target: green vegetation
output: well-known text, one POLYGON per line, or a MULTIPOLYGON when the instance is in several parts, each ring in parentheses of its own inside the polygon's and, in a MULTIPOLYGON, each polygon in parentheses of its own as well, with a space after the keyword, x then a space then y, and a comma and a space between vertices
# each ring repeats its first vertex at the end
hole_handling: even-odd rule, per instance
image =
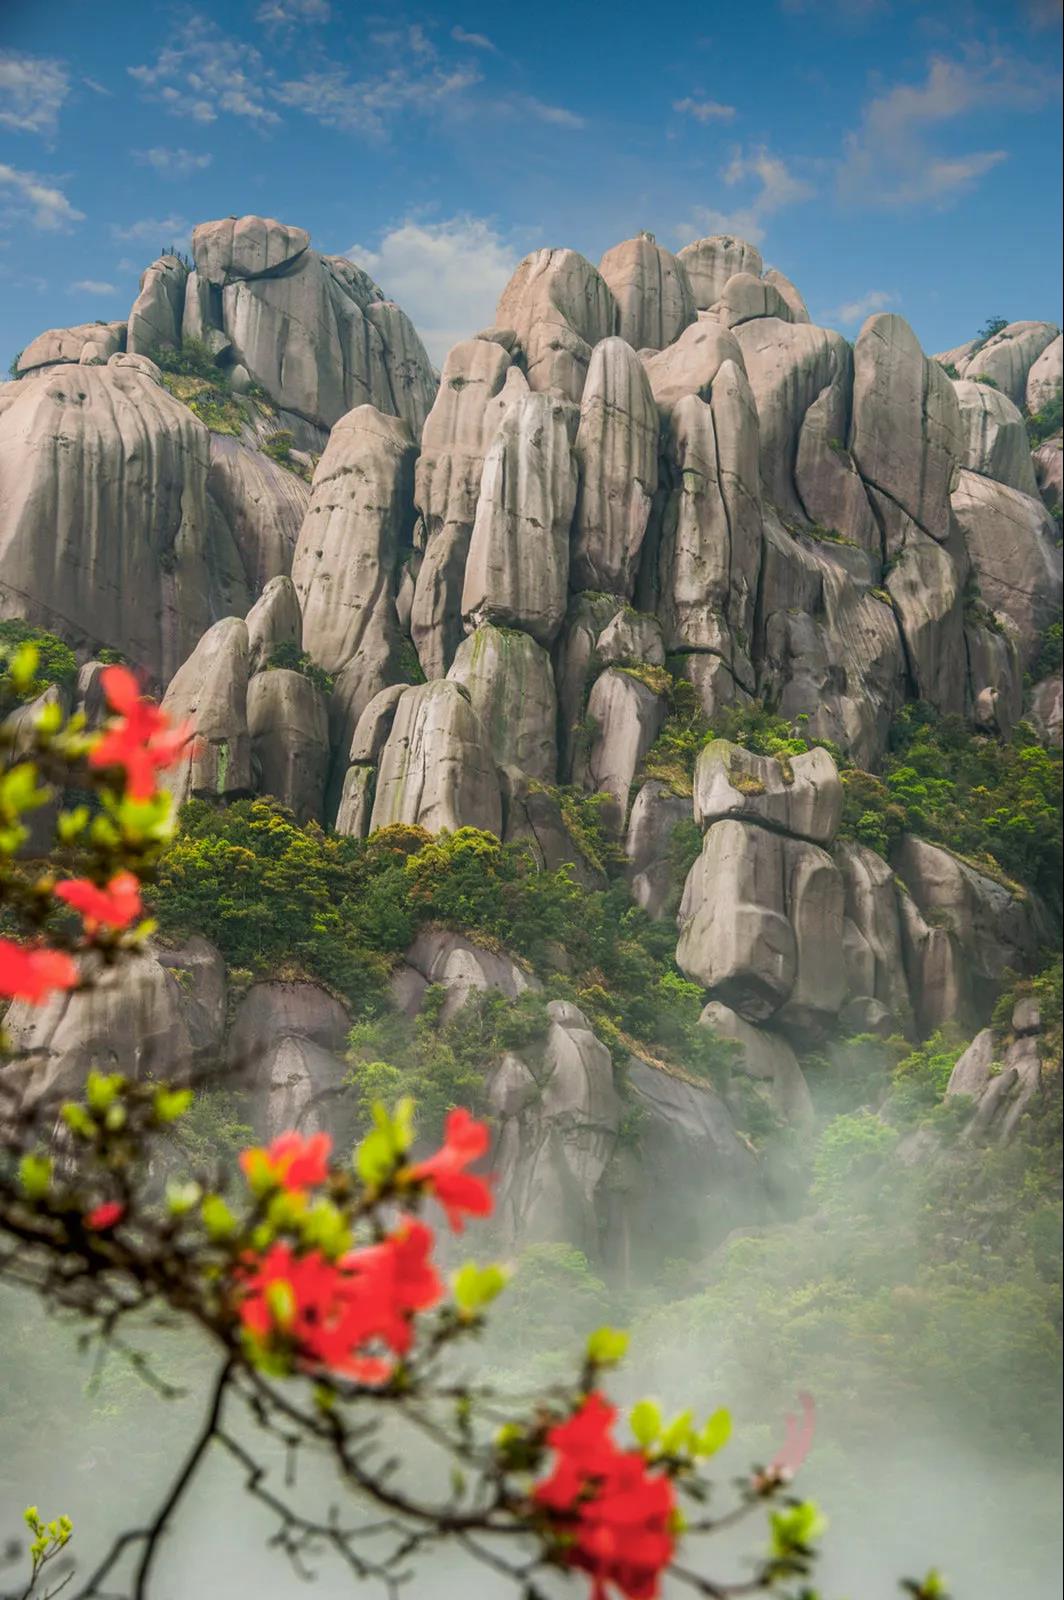
POLYGON ((304 974, 331 986, 364 1021, 385 1012, 387 974, 422 926, 440 925, 467 933, 487 948, 504 947, 541 976, 548 994, 580 1004, 621 1064, 633 1046, 695 1075, 724 1075, 732 1049, 698 1024, 703 991, 682 977, 674 963, 675 928, 654 922, 631 903, 623 881, 592 893, 579 888, 567 869, 540 871, 526 850, 469 827, 433 838, 420 829, 398 826, 381 830, 367 841, 329 835, 312 823, 301 829, 284 809, 264 800, 247 800, 221 810, 193 801, 183 811, 183 830, 160 867, 154 905, 165 930, 177 936, 197 931, 218 945, 230 966, 258 975, 304 974))
POLYGON ((988 318, 983 326, 978 330, 969 359, 1006 328, 1009 324, 1006 318, 995 316, 988 318))
POLYGON ((243 429, 258 414, 273 415, 264 391, 255 386, 240 396, 231 389, 227 374, 217 363, 208 347, 201 340, 189 339, 183 341, 180 347, 162 346, 153 349, 149 354, 162 373, 164 384, 172 395, 186 405, 211 431, 239 438, 243 429))
POLYGON ((333 677, 315 664, 306 652, 301 650, 291 641, 283 641, 272 648, 266 664, 267 669, 285 669, 299 672, 313 683, 326 695, 332 692, 334 681, 333 677))
POLYGON ((8 374, 11 379, 17 379, 19 376, 19 365, 23 352, 22 350, 18 350, 13 355, 8 365, 8 374))
POLYGON ((268 435, 260 445, 262 452, 277 464, 308 482, 313 477, 312 469, 304 462, 293 459, 292 454, 293 436, 288 430, 278 430, 268 435))
POLYGON ((1046 439, 1059 432, 1064 424, 1064 386, 1058 385, 1052 398, 1037 412, 1027 414, 1026 423, 1031 448, 1035 449, 1046 439))
POLYGON ((76 682, 78 669, 76 659, 69 647, 53 634, 19 619, 10 619, 0 622, 0 672, 6 671, 6 662, 25 644, 32 644, 38 651, 38 660, 35 677, 27 698, 33 698, 53 683, 65 689, 71 689, 76 682))

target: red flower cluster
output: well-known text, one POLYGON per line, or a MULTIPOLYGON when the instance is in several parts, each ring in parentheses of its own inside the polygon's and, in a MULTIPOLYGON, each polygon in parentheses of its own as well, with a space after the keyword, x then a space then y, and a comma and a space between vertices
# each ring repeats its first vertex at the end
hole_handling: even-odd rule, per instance
POLYGON ((42 947, 26 947, 5 939, 0 939, 0 996, 24 1000, 35 1005, 43 1003, 55 990, 68 990, 77 984, 79 976, 77 967, 71 957, 64 952, 42 947))
POLYGON ((127 794, 134 800, 148 800, 156 790, 156 772, 174 765, 179 759, 192 734, 189 726, 172 727, 165 713, 151 700, 141 696, 137 680, 127 668, 113 666, 103 669, 101 681, 109 705, 119 716, 94 746, 89 756, 90 765, 96 768, 121 767, 125 770, 127 794))
POLYGON ((240 1316, 247 1330, 267 1345, 279 1339, 294 1346, 301 1364, 337 1371, 366 1384, 386 1381, 396 1364, 382 1349, 402 1357, 409 1349, 413 1338, 412 1321, 415 1313, 430 1308, 442 1298, 443 1286, 429 1259, 434 1241, 430 1228, 412 1219, 381 1243, 351 1252, 333 1262, 316 1250, 298 1257, 285 1242, 277 1242, 247 1275, 241 1293, 240 1316))
POLYGON ((664 1474, 652 1474, 641 1452, 620 1450, 610 1434, 617 1412, 597 1393, 592 1392, 571 1417, 548 1432, 547 1442, 558 1455, 552 1473, 535 1487, 533 1501, 548 1514, 551 1532, 559 1546, 564 1564, 587 1573, 592 1578, 591 1600, 609 1600, 610 1586, 626 1600, 657 1600, 661 1576, 671 1560, 674 1544, 671 1528, 675 1506, 674 1486, 664 1474))
POLYGON ((328 1175, 328 1161, 332 1146, 331 1136, 323 1133, 306 1139, 293 1130, 278 1136, 268 1148, 257 1147, 243 1151, 240 1156, 240 1166, 249 1181, 256 1182, 265 1179, 291 1192, 299 1191, 322 1184, 328 1175))
POLYGON ((477 1216, 490 1215, 494 1199, 486 1181, 468 1174, 463 1169, 487 1153, 490 1137, 487 1125, 474 1119, 466 1108, 457 1108, 449 1113, 446 1123, 444 1145, 435 1155, 409 1168, 406 1175, 411 1181, 423 1184, 444 1209, 453 1232, 462 1232, 464 1228, 464 1213, 477 1216))
POLYGON ((122 1219, 125 1214, 126 1206, 121 1202, 117 1201, 103 1202, 85 1215, 85 1227, 93 1231, 102 1232, 107 1231, 116 1226, 122 1219))
POLYGON ((91 936, 101 925, 116 929, 124 929, 140 917, 143 909, 138 879, 131 871, 117 873, 103 889, 86 879, 63 880, 55 885, 55 896, 79 912, 83 919, 86 933, 91 936))

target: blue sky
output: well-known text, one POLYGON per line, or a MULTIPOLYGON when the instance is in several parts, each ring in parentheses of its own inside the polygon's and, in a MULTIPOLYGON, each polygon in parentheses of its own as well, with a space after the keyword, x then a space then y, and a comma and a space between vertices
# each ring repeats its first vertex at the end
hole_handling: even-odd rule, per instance
POLYGON ((305 226, 323 252, 351 252, 412 315, 437 362, 451 341, 491 322, 496 295, 518 258, 539 245, 572 245, 596 262, 607 247, 647 227, 670 249, 705 233, 732 231, 749 238, 802 289, 814 318, 852 335, 871 309, 897 309, 931 351, 961 342, 990 315, 1060 321, 1060 0, 747 0, 675 0, 667 7, 528 0, 519 7, 468 0, 400 11, 336 0, 216 0, 207 6, 101 0, 0 0, 0 366, 42 328, 126 315, 142 267, 167 244, 186 246, 193 222, 253 211, 305 226))

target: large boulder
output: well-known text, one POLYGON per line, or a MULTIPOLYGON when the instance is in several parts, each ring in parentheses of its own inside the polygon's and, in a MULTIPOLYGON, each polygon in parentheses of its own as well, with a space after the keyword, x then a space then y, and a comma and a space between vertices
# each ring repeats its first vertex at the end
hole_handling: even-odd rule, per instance
POLYGON ((447 676, 450 680, 464 686, 490 742, 498 766, 512 766, 548 784, 555 781, 557 764, 556 730, 557 704, 550 660, 544 649, 530 636, 516 630, 501 630, 486 623, 464 639, 447 676))
POLYGON ((955 382, 954 387, 967 437, 967 452, 963 465, 972 472, 981 474, 1028 495, 1038 495, 1026 426, 1022 414, 1005 394, 984 384, 963 379, 955 382))
POLYGON ((853 353, 847 341, 836 331, 767 318, 744 323, 736 332, 759 416, 761 472, 766 496, 783 514, 805 519, 879 556, 880 537, 863 484, 846 447, 853 396, 853 353))
POLYGON ((193 230, 192 247, 197 273, 204 282, 221 287, 234 280, 258 277, 276 273, 288 266, 308 249, 311 237, 305 230, 281 223, 272 218, 247 216, 229 218, 201 224, 193 230))
POLYGON ((395 628, 396 575, 401 547, 409 536, 415 445, 406 424, 365 404, 348 413, 335 427, 314 476, 309 506, 299 535, 291 572, 303 614, 303 647, 326 672, 337 673, 356 656, 364 641, 378 629, 395 628))
POLYGON ((755 1027, 719 1001, 712 1001, 701 1011, 700 1023, 740 1047, 732 1069, 766 1085, 771 1101, 786 1126, 808 1129, 814 1122, 814 1110, 810 1093, 792 1046, 782 1034, 755 1027))
POLYGON ((111 355, 121 351, 125 348, 126 322, 93 322, 66 328, 47 330, 30 342, 19 354, 17 362, 17 373, 19 377, 48 366, 69 363, 79 363, 88 351, 94 360, 107 361, 111 355))
POLYGON ((850 1000, 872 1000, 884 1007, 896 1028, 908 1024, 910 1004, 903 957, 901 924, 894 875, 888 863, 873 850, 852 840, 840 840, 832 853, 842 875, 845 899, 844 956, 850 1000))
POLYGON ((632 899, 655 920, 663 917, 676 891, 672 838, 676 826, 690 819, 690 801, 676 793, 664 782, 654 779, 642 784, 632 806, 626 841, 627 873, 632 899))
POLYGON ((724 362, 729 361, 741 370, 745 370, 742 350, 735 336, 712 320, 700 319, 688 327, 675 342, 659 352, 643 351, 641 356, 662 423, 666 422, 680 400, 692 394, 707 402, 711 399, 713 382, 724 362))
POLYGON ((625 338, 609 338, 595 347, 588 369, 574 449, 580 476, 572 534, 572 587, 630 596, 658 479, 658 414, 651 388, 640 359, 625 338))
POLYGON ((560 772, 563 781, 569 781, 578 755, 584 742, 586 701, 590 685, 601 661, 597 641, 623 608, 621 597, 591 593, 574 595, 570 600, 564 623, 553 650, 553 666, 559 706, 560 772))
POLYGON ((918 696, 945 714, 962 715, 965 709, 966 659, 964 635, 964 607, 967 570, 967 550, 946 547, 926 534, 899 511, 899 522, 904 528, 902 548, 884 580, 905 645, 909 675, 918 696))
POLYGON ((483 622, 522 629, 549 648, 565 616, 569 557, 569 531, 577 491, 577 470, 571 447, 572 407, 548 394, 530 393, 508 408, 486 456, 465 574, 460 609, 469 629, 483 622))
POLYGON ((697 319, 691 285, 683 263, 656 243, 652 235, 644 233, 607 251, 600 261, 599 270, 617 304, 619 317, 617 331, 633 350, 662 350, 674 342, 685 328, 697 319))
POLYGON ((270 1141, 282 1132, 294 1129, 308 1135, 327 1130, 334 1121, 334 1107, 348 1069, 342 1057, 351 1020, 342 1003, 321 986, 310 981, 269 981, 253 984, 237 1006, 228 1043, 229 1073, 251 1096, 251 1117, 259 1138, 270 1141))
POLYGON ((750 651, 762 550, 762 518, 758 461, 758 419, 754 400, 742 368, 726 360, 714 380, 709 406, 693 395, 679 401, 670 415, 665 445, 667 484, 657 556, 659 604, 667 650, 708 651, 720 658, 744 688, 754 688, 750 651))
POLYGON ((521 371, 512 366, 508 350, 489 339, 471 339, 455 345, 446 359, 436 399, 425 423, 415 477, 414 499, 423 522, 425 545, 412 600, 410 631, 427 678, 444 677, 462 636, 460 598, 485 458, 507 404, 528 386, 521 371))
POLYGON ((616 807, 618 826, 623 828, 628 813, 630 789, 644 757, 659 733, 667 714, 664 698, 625 668, 609 668, 595 680, 588 702, 587 715, 595 730, 588 758, 587 787, 609 794, 616 807))
POLYGON ((1055 517, 1060 517, 1064 503, 1064 440, 1059 432, 1044 442, 1032 453, 1032 460, 1039 492, 1045 505, 1055 517))
POLYGON ((721 291, 719 299, 710 310, 723 327, 732 329, 756 319, 770 318, 787 322, 791 321, 791 308, 774 284, 749 272, 738 272, 727 280, 721 291))
POLYGON ((1009 324, 988 340, 971 351, 960 370, 963 377, 988 379, 1018 406, 1024 406, 1028 376, 1038 358, 1060 335, 1059 327, 1045 322, 1022 321, 1009 324))
POLYGON ((249 673, 253 674, 266 669, 274 652, 283 646, 297 653, 302 651, 302 622, 298 599, 293 582, 286 576, 276 576, 266 584, 259 598, 246 616, 249 648, 249 673))
POLYGON ((1031 696, 1029 718, 1043 742, 1048 745, 1059 749, 1064 741, 1064 681, 1059 671, 1035 684, 1031 696))
POLYGON ((923 532, 942 542, 949 536, 949 498, 959 466, 967 456, 967 438, 954 388, 939 363, 925 357, 909 325, 896 314, 879 313, 866 320, 855 344, 853 414, 850 449, 863 479, 881 493, 878 505, 888 556, 895 554, 905 537, 904 514, 923 532))
POLYGON ((496 314, 496 327, 511 331, 524 356, 529 384, 534 391, 551 391, 574 402, 579 402, 593 346, 617 331, 618 309, 606 281, 586 259, 573 250, 541 249, 523 259, 499 297, 496 314))
POLYGON ((1045 348, 1032 364, 1028 373, 1025 392, 1025 405, 1028 412, 1035 415, 1050 403, 1059 392, 1064 381, 1064 337, 1058 332, 1056 336, 1045 348))
POLYGON ((210 461, 207 490, 231 530, 250 590, 257 593, 273 578, 291 573, 297 538, 309 506, 310 488, 304 478, 278 464, 262 451, 252 449, 230 435, 210 434, 210 461))
POLYGON ((694 818, 704 829, 727 817, 754 822, 827 847, 834 841, 842 815, 843 792, 835 763, 825 749, 817 746, 805 753, 786 759, 760 756, 722 739, 713 740, 699 753, 694 776, 694 818))
POLYGON ((217 617, 246 610, 251 599, 236 548, 208 494, 209 434, 204 425, 166 391, 153 364, 139 357, 115 355, 106 366, 60 365, 12 385, 0 404, 0 617, 20 617, 56 633, 89 655, 105 646, 120 651, 157 683, 166 681, 217 617), (43 544, 41 529, 52 530, 43 544))
POLYGON ((1062 568, 1058 529, 1040 499, 973 472, 962 472, 951 502, 975 572, 981 597, 1014 631, 1023 668, 1030 665, 1038 653, 1043 631, 1059 614, 1062 595, 1062 568))
POLYGON ((756 247, 742 240, 726 235, 717 235, 694 241, 682 247, 677 256, 685 268, 691 285, 696 307, 700 310, 707 310, 717 303, 728 280, 739 272, 759 276, 763 268, 762 258, 756 247))
POLYGON ((502 821, 499 784, 489 739, 464 690, 455 682, 440 680, 407 689, 399 700, 392 728, 380 759, 370 830, 398 823, 418 825, 433 833, 470 826, 500 834, 502 821))
POLYGON ((271 795, 294 812, 298 821, 321 820, 329 759, 329 733, 327 705, 321 689, 301 672, 288 669, 270 669, 252 676, 248 687, 247 714, 252 753, 253 778, 259 792, 271 795))
POLYGON ((150 355, 156 348, 177 347, 181 344, 186 282, 189 270, 177 256, 167 255, 156 260, 141 275, 139 293, 131 309, 127 323, 126 348, 130 353, 150 355))
POLYGON ((467 937, 445 929, 429 928, 421 931, 406 951, 402 962, 393 975, 391 987, 393 1001, 408 1017, 417 1015, 428 987, 440 986, 445 992, 437 1021, 443 1026, 462 1008, 472 994, 494 991, 513 1001, 529 990, 539 990, 539 981, 505 953, 490 950, 467 937))
POLYGON ((162 774, 160 780, 180 804, 190 797, 241 796, 252 790, 251 748, 247 717, 249 670, 248 629, 243 619, 227 618, 211 627, 170 682, 161 707, 175 725, 190 723, 193 735, 179 764, 162 774))

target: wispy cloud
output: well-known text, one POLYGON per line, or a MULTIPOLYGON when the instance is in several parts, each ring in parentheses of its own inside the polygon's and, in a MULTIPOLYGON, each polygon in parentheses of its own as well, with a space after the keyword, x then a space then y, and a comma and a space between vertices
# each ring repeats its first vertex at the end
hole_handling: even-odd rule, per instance
POLYGON ((784 160, 764 146, 756 146, 748 149, 736 148, 720 176, 728 187, 753 185, 753 193, 747 201, 730 210, 695 207, 689 220, 675 230, 682 242, 707 233, 726 233, 735 235, 753 244, 760 244, 765 236, 768 219, 781 210, 812 196, 814 189, 807 181, 795 175, 784 160))
POLYGON ((113 296, 119 292, 117 286, 108 282, 90 279, 74 281, 68 287, 68 292, 92 296, 113 296))
POLYGON ((717 120, 730 120, 736 115, 736 107, 709 99, 700 99, 692 97, 686 97, 673 103, 673 110, 681 114, 689 116, 698 122, 704 124, 717 120))
POLYGON ((389 230, 374 248, 355 244, 347 254, 371 273, 412 318, 433 360, 440 365, 451 345, 493 322, 497 297, 517 265, 517 252, 491 222, 476 217, 460 216, 433 223, 410 219, 389 230))
POLYGON ((325 24, 330 21, 332 13, 328 0, 264 0, 255 13, 256 21, 269 29, 287 29, 300 24, 325 24))
POLYGON ((110 230, 116 240, 146 243, 159 248, 184 241, 190 234, 192 225, 189 220, 177 214, 170 214, 161 218, 143 218, 125 226, 114 224, 110 230))
POLYGON ((454 26, 451 31, 451 36, 457 43, 498 55, 498 48, 490 38, 481 33, 467 31, 459 26, 454 26))
POLYGON ((178 43, 162 49, 154 63, 132 66, 126 70, 152 100, 160 104, 170 115, 202 124, 212 124, 222 114, 232 115, 262 129, 279 123, 280 117, 268 102, 268 75, 261 55, 253 45, 223 35, 214 24, 199 16, 192 16, 178 33, 178 43))
POLYGON ((445 68, 434 63, 424 69, 413 71, 399 64, 379 76, 354 80, 340 67, 309 73, 300 78, 282 83, 277 90, 277 99, 327 126, 380 137, 386 132, 389 118, 404 110, 422 112, 456 100, 480 79, 477 70, 463 67, 445 68))
POLYGON ((586 126, 586 119, 581 115, 567 108, 545 102, 533 96, 522 95, 513 98, 510 104, 512 108, 545 123, 573 129, 580 129, 586 126))
POLYGON ((52 136, 56 131, 59 112, 69 92, 69 78, 66 67, 59 60, 3 50, 0 54, 0 124, 17 131, 52 136))
POLYGON ((1002 107, 1021 112, 1039 109, 1061 87, 1055 72, 1005 52, 973 47, 960 58, 933 57, 920 84, 897 84, 871 99, 864 109, 860 126, 847 136, 838 177, 838 191, 844 202, 864 206, 888 207, 921 204, 945 204, 971 190, 982 176, 1008 158, 1007 150, 1000 148, 944 151, 935 147, 934 132, 971 117, 975 127, 986 110, 1002 107))
POLYGON ((839 323, 846 326, 858 324, 874 312, 883 310, 898 303, 899 297, 896 293, 879 290, 870 290, 855 299, 845 302, 834 308, 823 312, 820 320, 829 324, 839 323))
POLYGON ((55 182, 31 172, 20 170, 0 162, 0 204, 9 219, 26 222, 39 231, 58 232, 67 231, 73 224, 84 220, 84 213, 75 208, 55 182))
POLYGON ((210 152, 196 153, 182 147, 173 149, 157 146, 144 150, 135 150, 133 155, 138 164, 149 166, 162 177, 178 179, 185 178, 197 171, 204 170, 211 164, 213 158, 210 152))

